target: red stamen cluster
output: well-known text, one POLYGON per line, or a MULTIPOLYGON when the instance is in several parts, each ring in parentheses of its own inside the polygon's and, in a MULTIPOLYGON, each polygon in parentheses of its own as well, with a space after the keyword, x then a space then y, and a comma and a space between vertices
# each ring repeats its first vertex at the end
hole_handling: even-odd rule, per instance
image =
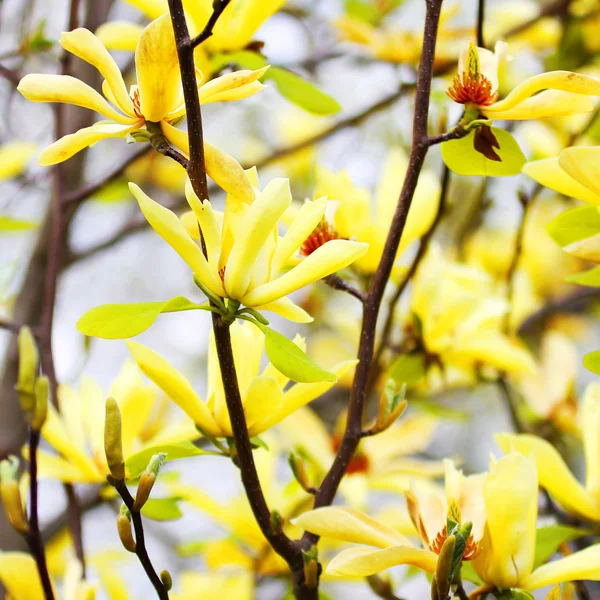
MULTIPOLYGON (((370 469, 370 461, 368 457, 358 449, 355 453, 350 462, 346 470, 346 474, 349 475, 359 473, 367 473, 370 469)), ((336 454, 342 442, 342 436, 336 434, 332 439, 332 449, 336 454)))
POLYGON ((143 118, 143 116, 141 112, 141 108, 140 99, 139 89, 135 89, 131 98, 133 105, 135 115, 139 117, 139 118, 143 118))
POLYGON ((301 256, 306 257, 313 253, 316 250, 327 242, 332 240, 339 239, 339 236, 333 226, 327 222, 326 218, 323 218, 308 237, 307 237, 300 248, 300 252, 301 256))
MULTIPOLYGON (((481 551, 481 547, 474 539, 472 535, 470 535, 466 543, 465 551, 464 551, 462 559, 464 561, 470 561, 477 557, 481 551)), ((429 549, 433 552, 439 555, 443 545, 447 537, 447 530, 445 526, 437 535, 435 539, 429 543, 429 549)))
POLYGON ((475 76, 465 72, 460 75, 455 75, 452 86, 447 91, 447 95, 455 102, 461 104, 471 103, 480 106, 489 106, 495 103, 498 98, 498 93, 492 91, 492 83, 484 75, 480 74, 475 76))

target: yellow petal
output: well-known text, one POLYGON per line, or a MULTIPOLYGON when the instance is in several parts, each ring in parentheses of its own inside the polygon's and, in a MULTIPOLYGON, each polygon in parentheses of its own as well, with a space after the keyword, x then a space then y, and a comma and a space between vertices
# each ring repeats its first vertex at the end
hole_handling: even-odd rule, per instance
POLYGON ((364 544, 381 548, 402 545, 412 547, 410 541, 394 529, 383 524, 360 511, 347 507, 323 507, 303 513, 293 521, 296 526, 319 536, 352 543, 364 544))
POLYGON ((71 76, 46 74, 31 74, 25 76, 20 82, 17 89, 27 99, 34 102, 56 102, 70 104, 87 108, 101 114, 110 119, 123 124, 134 123, 137 119, 122 114, 113 109, 99 93, 83 82, 71 76))
POLYGON ((270 273, 272 278, 276 278, 282 267, 292 255, 310 235, 321 220, 325 212, 327 204, 327 197, 317 199, 313 202, 306 202, 297 213, 284 236, 279 240, 276 251, 273 256, 270 273))
POLYGON ((183 500, 189 503, 197 509, 210 516, 213 520, 227 528, 231 525, 230 520, 230 514, 223 504, 218 502, 206 494, 196 487, 192 486, 176 484, 172 484, 167 487, 173 496, 179 497, 183 500))
POLYGON ((523 168, 524 173, 542 185, 556 191, 561 194, 588 202, 595 205, 600 205, 600 194, 593 191, 575 179, 563 169, 559 162, 559 157, 553 157, 527 163, 523 168))
POLYGON ((483 109, 484 114, 495 118, 495 113, 501 113, 516 106, 537 92, 548 89, 559 90, 579 94, 595 96, 600 96, 600 80, 584 75, 567 71, 553 71, 531 77, 521 84, 516 87, 512 91, 507 97, 491 106, 483 109))
POLYGON ((597 146, 593 147, 573 147, 565 149, 559 156, 559 164, 566 172, 570 176, 581 184, 586 188, 596 194, 597 197, 600 196, 600 167, 598 163, 600 159, 600 147, 597 146))
POLYGON ((11 141, 0 146, 0 182, 20 175, 25 169, 29 160, 36 151, 37 145, 31 142, 21 141, 11 141))
MULTIPOLYGON (((277 178, 271 181, 250 206, 245 215, 243 226, 237 232, 227 263, 224 281, 228 296, 235 299, 241 299, 246 292, 250 283, 254 263, 262 247, 270 236, 273 236, 277 222, 291 203, 291 193, 288 179, 277 178)), ((266 304, 286 294, 265 299, 259 304, 266 304)))
POLYGON ((181 78, 178 59, 173 30, 169 14, 164 14, 149 24, 141 35, 135 54, 135 61, 140 97, 140 109, 146 120, 153 122, 159 122, 172 110, 177 106, 181 87, 181 78))
POLYGON ((241 70, 225 74, 210 81, 201 86, 199 90, 199 97, 202 104, 207 104, 212 102, 227 101, 242 99, 253 95, 266 86, 257 81, 270 68, 267 66, 257 70, 241 70))
POLYGON ((491 465, 491 469, 484 483, 485 510, 487 519, 482 545, 482 552, 473 562, 476 571, 485 582, 491 583, 500 588, 521 587, 532 571, 535 551, 538 493, 538 484, 535 461, 530 457, 526 457, 515 452, 505 456, 491 465))
MULTIPOLYGON (((257 428, 263 431, 271 427, 285 418, 300 408, 311 402, 335 385, 335 383, 325 381, 316 383, 297 383, 285 391, 280 410, 265 416, 264 420, 257 424, 257 428)), ((335 366, 330 371, 335 374, 338 379, 344 375, 347 371, 357 364, 357 360, 349 360, 335 366)))
MULTIPOLYGON (((586 490, 598 498, 600 498, 600 384, 596 383, 590 383, 587 387, 582 401, 581 412, 581 420, 580 424, 583 434, 583 440, 586 463, 586 490)), ((600 521, 600 513, 598 517, 600 521)))
POLYGON ((101 41, 91 32, 84 28, 79 28, 69 32, 64 32, 61 37, 60 44, 66 50, 92 65, 97 69, 108 83, 121 110, 130 116, 134 116, 133 104, 118 66, 101 41))
POLYGON ((430 573, 434 573, 437 565, 437 555, 432 552, 402 545, 390 547, 382 550, 372 550, 368 548, 360 547, 352 548, 344 551, 335 557, 328 565, 326 573, 337 576, 366 577, 378 573, 395 565, 409 565, 430 573))
POLYGON ((139 124, 129 125, 105 124, 98 123, 61 138, 43 150, 40 155, 38 161, 41 166, 51 166, 63 162, 85 148, 102 140, 112 138, 124 138, 130 133, 139 128, 139 124))
MULTIPOLYGON (((537 119, 566 116, 590 112, 595 108, 595 103, 590 97, 575 93, 558 90, 546 90, 527 99, 510 109, 503 111, 495 111, 490 114, 496 120, 518 120, 537 119)), ((486 115, 487 111, 485 107, 481 107, 481 113, 486 115)))
POLYGON ((134 359, 143 373, 170 397, 198 426, 211 435, 218 435, 220 432, 216 425, 212 416, 206 405, 196 393, 186 378, 163 357, 149 348, 136 342, 128 341, 127 343, 134 359))
POLYGON ((269 311, 279 315, 293 322, 302 323, 311 323, 314 319, 305 310, 298 306, 289 298, 281 298, 279 299, 267 304, 254 307, 260 311, 269 311))
POLYGON ((167 13, 169 9, 167 0, 126 0, 127 3, 135 7, 144 13, 145 16, 152 20, 157 18, 163 14, 167 13))
MULTIPOLYGON (((41 478, 52 479, 67 483, 87 483, 91 484, 104 483, 106 474, 96 471, 94 476, 88 471, 83 472, 72 463, 62 457, 54 456, 39 450, 38 455, 38 476, 41 478)), ((29 456, 28 448, 25 447, 23 451, 24 458, 28 460, 29 456)))
POLYGON ((524 585, 524 589, 534 590, 551 584, 574 581, 584 580, 595 581, 600 581, 600 545, 596 544, 585 549, 574 553, 569 556, 548 563, 535 570, 527 579, 524 585))
POLYGON ((556 449, 546 441, 536 436, 525 434, 520 435, 504 434, 497 434, 495 438, 499 446, 506 452, 514 450, 527 455, 533 455, 536 461, 540 486, 546 489, 558 503, 568 511, 584 516, 593 521, 598 521, 599 507, 595 497, 586 491, 573 475, 556 449))
POLYGON ((600 234, 597 234, 590 237, 575 241, 567 245, 563 246, 563 250, 579 258, 597 263, 600 263, 600 234))
POLYGON ((113 21, 102 24, 96 31, 96 35, 108 50, 112 50, 134 52, 136 48, 144 28, 142 25, 125 21, 113 21))
POLYGON ((228 193, 249 204, 252 203, 255 197, 255 191, 247 177, 245 171, 237 161, 228 154, 216 147, 206 142, 204 143, 205 161, 207 174, 224 190, 228 193))
POLYGON ((346 240, 332 240, 317 249, 292 269, 280 277, 258 287, 251 291, 241 299, 242 303, 248 306, 264 305, 289 294, 294 291, 306 286, 350 265, 367 252, 368 244, 346 240))
POLYGON ((138 201, 141 210, 151 226, 183 259, 190 267, 196 276, 214 293, 220 296, 224 295, 222 285, 211 269, 198 244, 192 240, 179 220, 174 213, 149 198, 137 185, 130 183, 129 188, 138 201))
POLYGON ((45 595, 41 583, 35 561, 29 554, 18 552, 0 552, 0 581, 1 581, 12 600, 45 600, 45 595))
POLYGON ((251 382, 243 397, 244 412, 251 437, 260 433, 255 431, 255 425, 265 418, 265 415, 278 411, 281 407, 283 396, 283 392, 275 379, 270 377, 260 376, 256 376, 251 382))
POLYGON ((110 600, 129 600, 126 581, 119 575, 118 571, 113 564, 105 560, 94 560, 93 565, 98 576, 103 589, 110 600))

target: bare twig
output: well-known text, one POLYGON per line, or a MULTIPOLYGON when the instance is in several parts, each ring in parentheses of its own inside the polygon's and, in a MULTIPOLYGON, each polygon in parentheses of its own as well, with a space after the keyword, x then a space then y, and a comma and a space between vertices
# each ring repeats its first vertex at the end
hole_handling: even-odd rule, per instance
POLYGON ((355 288, 336 274, 333 274, 326 277, 323 281, 328 285, 334 289, 338 290, 343 291, 353 296, 359 300, 360 300, 363 304, 366 298, 366 294, 360 290, 355 288))
POLYGON ((477 25, 477 47, 485 48, 484 28, 485 14, 485 0, 478 0, 477 25))
POLYGON ((202 32, 197 36, 191 40, 192 47, 196 47, 213 35, 213 30, 218 20, 223 12, 229 4, 230 0, 213 0, 213 12, 202 32))
POLYGON ((19 74, 4 65, 0 64, 0 76, 10 82, 14 87, 18 86, 21 78, 19 74))

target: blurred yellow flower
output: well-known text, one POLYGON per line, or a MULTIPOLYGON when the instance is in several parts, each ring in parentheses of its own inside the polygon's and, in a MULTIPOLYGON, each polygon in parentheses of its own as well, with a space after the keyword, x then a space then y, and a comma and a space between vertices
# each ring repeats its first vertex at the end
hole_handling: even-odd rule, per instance
MULTIPOLYGON (((68 483, 104 484, 109 470, 106 462, 104 446, 104 428, 106 395, 99 384, 92 379, 83 377, 78 391, 63 383, 59 388, 60 414, 50 405, 47 419, 41 431, 42 436, 60 457, 43 450, 38 451, 38 471, 40 477, 56 479, 68 483)), ((150 447, 171 442, 179 442, 200 436, 188 422, 170 424, 165 412, 165 407, 159 400, 159 392, 155 387, 143 384, 140 372, 133 363, 127 362, 110 389, 110 395, 117 400, 122 414, 123 426, 122 436, 124 453, 126 458, 145 447, 150 447)), ((28 449, 22 450, 26 456, 28 449)))
MULTIPOLYGON (((263 353, 265 336, 255 325, 236 322, 230 328, 237 375, 248 428, 250 436, 258 436, 301 407, 317 398, 333 386, 333 382, 307 383, 297 383, 287 388, 289 380, 269 363, 261 372, 260 365, 263 353)), ((232 437, 232 431, 223 388, 213 333, 211 332, 208 359, 208 389, 206 403, 198 396, 187 379, 164 358, 150 349, 136 342, 128 342, 129 348, 140 369, 182 409, 202 432, 215 437, 232 437)), ((342 374, 357 361, 347 361, 338 365, 331 371, 337 376, 342 374)), ((304 346, 304 340, 298 336, 295 341, 300 347, 304 346)))
MULTIPOLYGON (((169 139, 170 125, 185 116, 185 106, 182 95, 180 71, 172 26, 169 15, 165 15, 152 22, 145 28, 137 46, 135 57, 137 83, 128 91, 117 64, 99 39, 87 29, 81 28, 61 34, 60 44, 66 50, 95 67, 104 78, 103 87, 104 98, 84 82, 70 76, 49 74, 29 74, 22 79, 17 89, 31 102, 57 102, 77 105, 98 112, 108 119, 61 138, 42 151, 39 159, 40 165, 47 166, 62 162, 90 145, 107 138, 123 138, 145 128, 148 123, 153 124, 169 139)), ((199 87, 199 95, 201 103, 235 100, 253 95, 264 87, 258 80, 266 69, 255 71, 240 71, 227 74, 199 87)), ((216 149, 206 144, 206 154, 216 154, 216 149)))
MULTIPOLYGON (((183 215, 181 222, 171 211, 150 199, 137 185, 130 184, 130 188, 147 220, 159 235, 173 247, 192 269, 196 278, 211 294, 238 302, 247 307, 275 312, 289 319, 300 322, 311 322, 310 316, 288 299, 287 295, 349 265, 366 253, 368 244, 323 235, 329 230, 323 220, 327 203, 327 198, 305 203, 297 213, 284 236, 278 235, 278 223, 292 202, 289 180, 275 178, 261 191, 256 190, 254 200, 249 204, 230 194, 227 200, 224 214, 215 211, 209 201, 200 201, 190 186, 186 185, 186 197, 192 211, 183 215), (204 255, 198 243, 200 227, 204 235, 208 259, 204 255), (291 262, 299 263, 284 274, 280 274, 283 268, 291 262)), ((258 186, 256 174, 251 172, 252 181, 258 186)))
MULTIPOLYGON (((325 195, 339 203, 334 219, 334 226, 339 236, 369 243, 369 250, 354 264, 358 269, 368 274, 374 273, 379 263, 386 239, 408 166, 408 155, 400 148, 393 148, 388 154, 377 191, 374 206, 368 191, 354 186, 347 172, 334 173, 322 168, 318 168, 315 198, 325 195)), ((426 170, 421 173, 401 240, 397 255, 400 256, 409 245, 421 237, 429 228, 435 217, 439 203, 440 189, 439 179, 433 172, 426 170)))
POLYGON ((172 600, 220 600, 227 598, 238 600, 254 600, 254 582, 252 574, 248 572, 234 573, 199 573, 185 572, 178 576, 175 588, 178 592, 170 591, 169 596, 172 600))
POLYGON ((32 156, 37 151, 37 145, 31 142, 14 140, 0 145, 0 181, 10 179, 22 174, 32 156))

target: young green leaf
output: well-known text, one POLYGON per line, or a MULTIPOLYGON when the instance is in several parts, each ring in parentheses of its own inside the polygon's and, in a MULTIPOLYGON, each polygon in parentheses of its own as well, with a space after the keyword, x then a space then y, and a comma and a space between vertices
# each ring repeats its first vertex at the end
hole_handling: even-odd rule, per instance
POLYGON ((161 313, 176 312, 199 309, 200 305, 192 302, 186 298, 180 296, 167 301, 159 302, 149 302, 129 304, 109 304, 96 307, 86 312, 78 321, 76 325, 78 330, 85 335, 107 339, 124 339, 136 336, 149 328, 161 313))
POLYGON ((542 565, 549 561, 562 544, 589 534, 589 531, 562 525, 549 525, 537 528, 534 564, 534 569, 542 565))
POLYGON ((568 276, 565 279, 565 281, 591 287, 600 287, 600 265, 589 270, 583 272, 568 276))
POLYGON ((397 385, 408 384, 415 384, 425 375, 425 365, 423 356, 417 352, 410 354, 403 354, 396 358, 389 367, 387 376, 395 381, 397 385))
POLYGON ((335 375, 318 367, 296 344, 281 334, 267 327, 266 334, 265 349, 268 357, 273 366, 285 376, 294 381, 302 383, 308 383, 326 381, 334 382, 338 380, 335 375))
POLYGON ((595 262, 600 262, 600 210, 595 206, 582 206, 565 212, 551 221, 547 229, 552 238, 567 252, 581 258, 595 262))
POLYGON ((180 499, 175 497, 170 498, 161 498, 159 499, 149 498, 145 503, 141 510, 143 516, 156 521, 171 521, 179 519, 184 515, 178 505, 180 499))
POLYGON ((452 171, 460 175, 471 176, 510 176, 519 174, 526 162, 526 158, 515 140, 510 133, 498 128, 490 128, 497 145, 489 148, 489 152, 485 155, 480 151, 476 150, 476 143, 479 139, 476 129, 463 138, 446 142, 441 145, 441 153, 446 166, 452 171), (487 158, 495 154, 500 160, 487 158))
POLYGON ((596 374, 600 374, 600 349, 589 353, 584 356, 583 361, 583 366, 590 371, 596 374))

